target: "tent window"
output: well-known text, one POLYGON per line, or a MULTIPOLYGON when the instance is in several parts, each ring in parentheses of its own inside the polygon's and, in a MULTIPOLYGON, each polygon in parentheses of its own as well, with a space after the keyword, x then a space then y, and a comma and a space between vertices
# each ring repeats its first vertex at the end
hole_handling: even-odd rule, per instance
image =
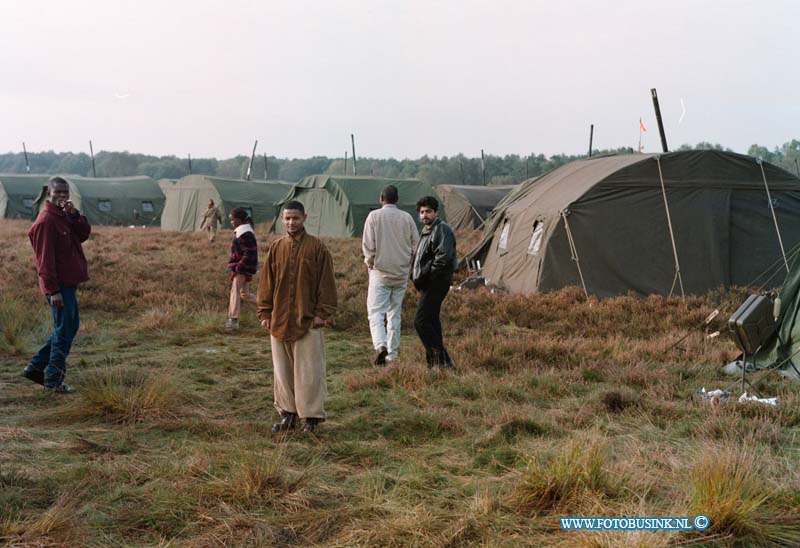
POLYGON ((498 250, 503 252, 507 251, 508 241, 510 229, 510 221, 506 220, 504 224, 503 228, 501 232, 498 244, 498 250))
POLYGON ((530 255, 537 256, 540 250, 544 232, 544 224, 538 220, 534 222, 532 236, 529 244, 527 253, 530 255))
POLYGON ((142 212, 147 213, 151 213, 154 211, 154 207, 152 202, 150 201, 144 201, 141 203, 142 211, 142 212))
POLYGON ((111 212, 112 210, 112 205, 110 200, 102 200, 98 201, 98 210, 102 212, 111 212))
POLYGON ((33 210, 33 206, 35 202, 35 198, 23 198, 22 203, 24 208, 31 211, 33 210))

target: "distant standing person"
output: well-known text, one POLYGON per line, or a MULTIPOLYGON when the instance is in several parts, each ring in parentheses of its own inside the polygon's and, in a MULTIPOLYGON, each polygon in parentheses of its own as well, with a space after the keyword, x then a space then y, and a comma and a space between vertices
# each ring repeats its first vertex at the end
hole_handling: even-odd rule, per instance
POLYGON ((305 420, 304 432, 313 433, 320 422, 325 420, 324 403, 327 396, 326 371, 326 360, 322 327, 333 325, 337 302, 332 256, 320 240, 306 233, 304 223, 307 218, 302 202, 290 201, 283 206, 282 219, 287 234, 271 243, 260 276, 257 307, 262 327, 270 333, 271 348, 274 372, 274 404, 282 419, 271 427, 273 432, 285 431, 295 426, 298 417, 305 420))
POLYGON ((244 208, 233 208, 229 214, 229 218, 234 230, 227 268, 231 278, 231 287, 228 314, 228 319, 225 324, 226 329, 238 329, 241 304, 241 300, 256 304, 256 295, 251 292, 252 277, 257 273, 258 264, 257 243, 253 227, 253 221, 244 208))
POLYGON ((417 333, 426 351, 426 360, 429 368, 450 368, 455 367, 444 345, 440 317, 441 305, 449 290, 457 263, 456 246, 456 239, 451 227, 439 218, 439 202, 434 196, 424 196, 416 204, 420 219, 424 226, 414 257, 412 272, 412 282, 421 295, 417 305, 414 323, 417 333))
POLYGON ((79 310, 76 291, 79 284, 88 280, 88 268, 81 244, 87 240, 92 229, 86 217, 80 214, 69 199, 70 195, 69 184, 62 177, 53 177, 48 182, 46 202, 29 231, 29 238, 34 251, 40 291, 45 295, 50 306, 54 324, 54 331, 21 374, 30 380, 43 385, 50 393, 67 394, 77 391, 65 383, 66 361, 79 326, 79 310))
POLYGON ((396 206, 399 198, 398 190, 393 184, 384 188, 380 196, 381 209, 370 212, 365 222, 362 240, 362 248, 369 275, 369 282, 367 298, 367 309, 371 336, 375 353, 372 363, 376 366, 384 365, 398 358, 400 342, 402 304, 407 288, 413 254, 419 239, 418 229, 411 215, 396 206))
POLYGON ((218 226, 222 221, 222 218, 218 206, 215 205, 213 199, 209 199, 207 209, 204 213, 203 218, 199 229, 209 231, 209 242, 213 242, 215 239, 218 226))

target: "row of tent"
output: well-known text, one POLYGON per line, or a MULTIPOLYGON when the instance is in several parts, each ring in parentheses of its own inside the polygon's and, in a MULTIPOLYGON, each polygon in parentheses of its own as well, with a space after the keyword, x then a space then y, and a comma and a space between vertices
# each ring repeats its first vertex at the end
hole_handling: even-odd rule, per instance
MULTIPOLYGON (((329 175, 310 176, 295 184, 278 181, 245 181, 192 174, 177 181, 155 181, 144 176, 101 180, 68 175, 73 201, 95 224, 160 224, 163 230, 198 230, 209 198, 219 204, 227 227, 227 212, 234 207, 246 207, 256 223, 269 223, 279 233, 283 228, 276 219, 283 203, 297 199, 307 207, 309 233, 334 237, 359 237, 368 212, 379 207, 378 196, 387 183, 399 187, 400 207, 415 216, 415 200, 424 195, 440 196, 446 218, 455 229, 483 228, 483 240, 466 256, 465 263, 480 266, 487 285, 518 293, 533 293, 578 285, 589 295, 604 297, 634 292, 642 294, 701 294, 718 287, 769 284, 770 267, 782 265, 782 255, 800 244, 800 178, 776 166, 742 154, 719 151, 685 151, 661 154, 633 154, 591 158, 566 164, 536 179, 508 187, 431 186, 419 180, 329 175)), ((32 218, 49 176, 0 175, 0 213, 9 218, 32 218)))
MULTIPOLYGON (((456 228, 475 228, 481 225, 491 210, 511 187, 474 187, 443 185, 436 188, 416 179, 392 179, 372 177, 321 175, 307 177, 296 184, 280 181, 247 181, 192 174, 179 180, 154 180, 148 177, 94 178, 66 175, 74 203, 94 224, 115 225, 160 225, 163 230, 191 231, 199 230, 209 199, 219 205, 223 215, 223 223, 227 226, 227 212, 236 207, 247 208, 256 223, 271 223, 276 231, 282 231, 282 226, 275 220, 282 204, 289 200, 298 200, 305 204, 309 217, 306 225, 310 233, 338 237, 356 237, 361 235, 366 217, 371 210, 378 208, 380 192, 388 183, 398 186, 400 197, 399 207, 416 217, 415 205, 420 196, 431 195, 440 197, 445 207, 445 215, 456 228)), ((48 175, 0 175, 0 217, 31 219, 38 211, 44 198, 48 175)))

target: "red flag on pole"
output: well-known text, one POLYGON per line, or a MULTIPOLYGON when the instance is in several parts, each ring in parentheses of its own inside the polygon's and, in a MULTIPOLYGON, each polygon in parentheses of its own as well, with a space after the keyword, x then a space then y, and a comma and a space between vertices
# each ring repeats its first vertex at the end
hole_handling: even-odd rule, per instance
POLYGON ((640 119, 640 129, 642 132, 646 132, 647 130, 643 123, 641 116, 640 119))

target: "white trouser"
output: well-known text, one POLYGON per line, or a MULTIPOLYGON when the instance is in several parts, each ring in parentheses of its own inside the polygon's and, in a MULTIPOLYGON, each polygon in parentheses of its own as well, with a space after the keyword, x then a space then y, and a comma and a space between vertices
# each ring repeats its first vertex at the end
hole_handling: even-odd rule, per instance
POLYGON ((388 352, 387 358, 391 360, 397 359, 400 343, 402 303, 407 289, 406 285, 395 287, 383 285, 370 277, 367 300, 367 308, 371 334, 373 345, 376 350, 382 346, 387 348, 388 352))

